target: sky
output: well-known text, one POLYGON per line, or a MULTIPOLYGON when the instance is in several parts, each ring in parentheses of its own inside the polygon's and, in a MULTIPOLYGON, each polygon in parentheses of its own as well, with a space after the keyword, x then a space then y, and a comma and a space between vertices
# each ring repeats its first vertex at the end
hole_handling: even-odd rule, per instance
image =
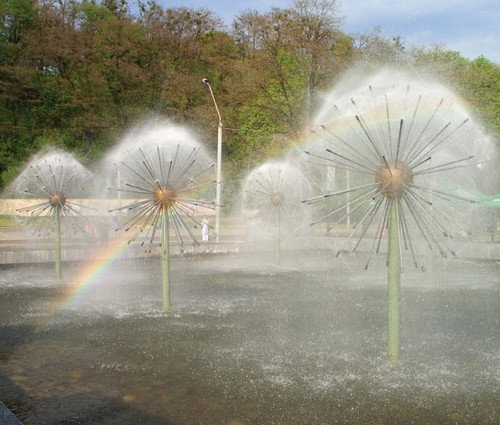
MULTIPOLYGON (((413 44, 429 47, 438 44, 449 50, 458 51, 463 56, 472 60, 482 55, 496 64, 500 64, 500 0, 338 0, 340 5, 340 14, 346 18, 341 30, 349 34, 370 33, 374 27, 379 26, 384 37, 400 36, 405 46, 409 47, 413 44)), ((156 0, 164 7, 170 8, 183 6, 196 9, 203 7, 212 11, 223 20, 225 24, 230 25, 234 17, 244 11, 249 9, 264 13, 270 11, 272 7, 287 8, 292 6, 293 0, 183 0, 156 0)))

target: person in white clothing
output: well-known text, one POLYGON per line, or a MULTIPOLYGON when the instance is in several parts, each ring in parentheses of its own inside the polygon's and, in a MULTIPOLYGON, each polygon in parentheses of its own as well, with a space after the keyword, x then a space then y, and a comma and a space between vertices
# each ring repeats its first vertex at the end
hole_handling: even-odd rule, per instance
POLYGON ((202 241, 204 242, 208 242, 209 236, 209 223, 207 218, 206 217, 202 220, 201 224, 202 236, 202 241))

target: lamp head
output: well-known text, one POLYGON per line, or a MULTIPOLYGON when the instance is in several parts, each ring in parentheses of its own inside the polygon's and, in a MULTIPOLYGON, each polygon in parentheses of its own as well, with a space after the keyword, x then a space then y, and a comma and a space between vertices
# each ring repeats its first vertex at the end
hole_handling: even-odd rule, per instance
POLYGON ((208 84, 209 82, 210 81, 206 78, 203 78, 202 82, 205 84, 208 84))

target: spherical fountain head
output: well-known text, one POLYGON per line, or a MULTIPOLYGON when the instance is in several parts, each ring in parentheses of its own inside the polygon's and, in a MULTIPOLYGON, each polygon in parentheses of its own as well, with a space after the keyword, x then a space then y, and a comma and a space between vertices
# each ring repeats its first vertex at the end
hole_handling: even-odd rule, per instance
POLYGON ((254 169, 247 175, 241 198, 241 214, 246 218, 252 237, 256 240, 262 240, 268 237, 275 238, 278 228, 289 229, 281 233, 282 241, 289 240, 308 231, 311 218, 310 209, 301 201, 311 195, 311 189, 310 184, 292 158, 284 158, 278 161, 270 161, 254 169))
POLYGON ((52 208, 53 207, 63 206, 67 203, 67 198, 60 192, 54 192, 49 196, 48 201, 52 208))
POLYGON ((172 207, 176 202, 177 198, 177 194, 173 188, 169 185, 161 185, 156 188, 153 194, 153 197, 156 203, 161 204, 164 208, 168 209, 172 207))
POLYGON ((382 191, 382 195, 390 199, 401 198, 409 185, 413 182, 413 174, 408 165, 400 161, 392 161, 387 163, 382 164, 375 175, 375 181, 379 184, 378 191, 382 191))
POLYGON ((275 192, 272 196, 271 201, 274 206, 277 206, 281 205, 285 201, 285 197, 283 193, 279 192, 275 192))

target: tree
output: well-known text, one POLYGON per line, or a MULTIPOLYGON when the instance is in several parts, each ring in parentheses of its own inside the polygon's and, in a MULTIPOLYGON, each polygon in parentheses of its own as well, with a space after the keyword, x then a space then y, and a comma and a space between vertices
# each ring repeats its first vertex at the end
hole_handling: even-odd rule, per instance
POLYGON ((4 0, 0 5, 0 41, 3 47, 10 43, 15 44, 19 43, 24 35, 32 28, 35 23, 35 10, 36 0, 4 0))
POLYGON ((26 130, 26 121, 29 116, 32 102, 36 95, 36 91, 32 79, 32 71, 27 67, 24 52, 24 42, 27 35, 36 25, 37 15, 35 9, 36 2, 32 0, 8 0, 0 3, 0 157, 0 169, 1 179, 4 184, 15 175, 17 166, 21 163, 22 159, 30 154, 30 143, 33 137, 26 130))
POLYGON ((308 119, 312 120, 312 115, 317 106, 317 92, 319 88, 323 88, 331 83, 334 75, 340 71, 334 51, 335 46, 343 36, 340 28, 345 19, 338 13, 338 0, 296 0, 293 4, 292 12, 293 34, 293 41, 292 48, 301 56, 303 72, 307 79, 307 103, 308 119))
POLYGON ((406 62, 405 49, 399 36, 394 36, 390 38, 384 38, 381 34, 381 27, 375 26, 370 33, 357 33, 352 36, 354 52, 357 60, 364 61, 376 66, 391 64, 397 65, 406 62))
POLYGON ((478 115, 485 127, 500 141, 500 67, 482 56, 472 61, 461 56, 459 52, 445 50, 440 46, 435 46, 429 49, 423 48, 411 51, 413 63, 428 74, 440 79, 451 85, 457 94, 461 95, 478 115))
POLYGON ((86 165, 102 155, 128 127, 150 115, 160 115, 193 128, 215 152, 216 120, 212 99, 201 79, 209 78, 223 116, 224 132, 223 150, 226 179, 237 179, 245 170, 262 162, 270 155, 277 155, 289 150, 301 137, 318 105, 319 93, 332 87, 343 72, 356 60, 375 69, 388 63, 417 68, 446 81, 468 102, 490 132, 498 138, 500 132, 499 67, 483 57, 472 61, 438 46, 404 48, 399 37, 383 38, 378 27, 368 34, 347 35, 341 32, 343 17, 338 13, 338 0, 296 0, 289 9, 271 8, 264 13, 248 10, 236 17, 230 31, 225 28, 220 19, 207 9, 163 8, 154 1, 140 2, 137 16, 131 14, 128 0, 2 0, 0 5, 0 174, 4 185, 16 174, 16 168, 34 152, 46 145, 55 145, 76 153, 86 165))
POLYGON ((162 109, 172 115, 189 116, 192 109, 197 107, 205 97, 201 81, 206 75, 209 61, 207 57, 208 51, 215 43, 217 38, 222 40, 219 33, 223 23, 211 12, 207 10, 194 10, 186 8, 163 9, 154 2, 147 4, 141 6, 140 22, 145 32, 149 48, 146 52, 146 60, 148 72, 154 89, 152 94, 155 98, 157 108, 162 109))

